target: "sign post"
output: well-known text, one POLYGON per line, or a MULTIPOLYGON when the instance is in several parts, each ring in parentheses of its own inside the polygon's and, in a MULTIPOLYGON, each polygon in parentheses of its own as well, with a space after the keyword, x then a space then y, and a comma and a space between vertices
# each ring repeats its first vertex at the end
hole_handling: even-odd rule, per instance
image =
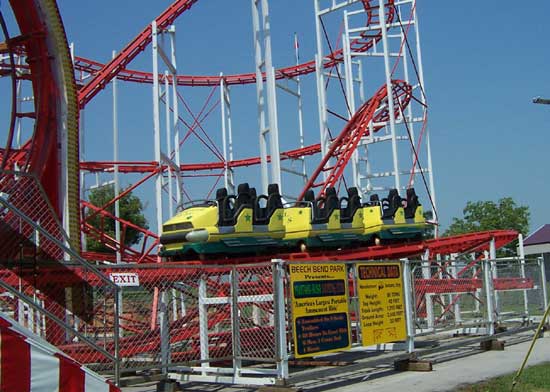
POLYGON ((295 355, 296 358, 308 357, 351 348, 351 339, 349 323, 347 279, 346 264, 289 264, 291 289, 295 355))
POLYGON ((406 327, 405 309, 403 295, 403 271, 400 263, 361 263, 357 264, 358 289, 362 337, 362 345, 367 346, 401 340, 405 340, 407 336, 406 327))

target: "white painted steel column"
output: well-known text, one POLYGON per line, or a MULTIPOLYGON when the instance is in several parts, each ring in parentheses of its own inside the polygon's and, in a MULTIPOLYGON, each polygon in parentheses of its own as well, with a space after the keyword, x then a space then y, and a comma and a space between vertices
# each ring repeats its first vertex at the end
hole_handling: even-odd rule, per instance
MULTIPOLYGON (((435 319, 434 314, 432 294, 425 293, 425 301, 427 324, 428 329, 432 330, 435 326, 435 319)), ((428 249, 422 256, 422 271, 423 279, 431 279, 431 269, 430 254, 428 249)))
POLYGON ((272 64, 271 33, 270 29, 268 0, 262 0, 263 24, 262 28, 264 36, 264 47, 265 55, 264 55, 266 75, 267 95, 267 101, 269 124, 270 143, 271 169, 271 182, 279 185, 279 190, 282 195, 283 189, 281 179, 280 152, 279 145, 278 122, 276 93, 275 76, 275 70, 272 64))
MULTIPOLYGON (((115 163, 113 169, 114 179, 114 197, 118 198, 120 194, 119 173, 117 161, 119 161, 119 140, 118 117, 118 98, 117 77, 112 78, 113 109, 113 159, 115 163)), ((122 257, 121 250, 122 246, 121 242, 120 221, 115 218, 115 239, 119 246, 116 252, 116 263, 118 264, 122 262, 122 257)), ((122 289, 119 289, 117 295, 119 323, 123 321, 119 318, 123 313, 123 304, 122 289)), ((116 200, 114 206, 116 218, 120 218, 120 205, 119 200, 116 200)), ((116 51, 112 50, 112 58, 116 57, 116 51)), ((122 337, 123 330, 122 327, 119 331, 120 336, 122 337)))
MULTIPOLYGON (((153 120, 154 142, 154 152, 155 160, 159 168, 162 167, 160 145, 160 135, 159 100, 159 84, 158 61, 158 51, 157 28, 156 21, 153 21, 151 26, 152 30, 153 81, 153 120)), ((163 215, 162 208, 162 172, 160 172, 156 175, 155 182, 156 206, 157 234, 162 232, 163 215)))
POLYGON ((414 310, 414 297, 412 279, 412 273, 410 265, 410 261, 407 259, 403 259, 401 260, 403 275, 403 287, 405 307, 406 323, 406 328, 407 336, 406 340, 407 344, 407 352, 412 354, 415 350, 414 345, 415 330, 414 310))
MULTIPOLYGON (((174 149, 174 153, 175 163, 178 169, 175 174, 176 178, 177 191, 176 200, 177 205, 182 204, 183 188, 183 180, 181 172, 178 168, 181 168, 180 150, 179 146, 180 140, 179 108, 179 103, 177 89, 177 72, 176 49, 176 35, 175 26, 171 25, 168 30, 170 39, 171 53, 171 60, 172 93, 173 127, 174 149)), ((168 155, 172 150, 168 150, 168 155)))
MULTIPOLYGON (((207 306, 205 302, 207 294, 206 288, 206 284, 205 280, 202 276, 199 281, 198 299, 199 323, 200 356, 202 368, 207 368, 211 365, 208 361, 209 357, 208 336, 208 313, 207 306)), ((205 370, 200 373, 204 376, 208 375, 205 370)))
POLYGON ((226 189, 229 189, 229 171, 230 169, 228 163, 227 145, 226 126, 226 111, 225 113, 226 105, 226 87, 225 82, 223 77, 223 73, 220 73, 220 103, 222 130, 222 143, 224 163, 224 185, 226 189))
MULTIPOLYGON (((118 164, 115 163, 119 161, 118 149, 119 140, 118 119, 117 85, 117 77, 112 78, 113 108, 113 159, 115 162, 113 169, 114 177, 114 197, 118 198, 120 192, 118 164)), ((116 252, 116 262, 121 264, 121 253, 120 249, 123 245, 119 243, 121 239, 120 226, 120 222, 115 218, 115 239, 120 247, 116 252)), ((120 218, 120 204, 117 198, 114 205, 116 218, 120 218)), ((112 58, 116 58, 116 51, 112 50, 112 58)))
POLYGON ((274 297, 273 304, 274 308, 275 324, 276 358, 277 373, 279 378, 284 380, 289 378, 287 343, 286 316, 286 312, 284 291, 284 276, 285 272, 284 265, 284 261, 280 259, 272 259, 273 271, 274 297))
POLYGON ((485 252, 485 257, 483 261, 482 261, 484 277, 484 283, 486 298, 487 325, 487 330, 489 335, 494 335, 494 296, 493 283, 491 271, 491 264, 489 260, 489 256, 488 252, 485 252))
MULTIPOLYGON (((414 8, 413 17, 415 24, 416 46, 416 55, 418 67, 419 79, 423 93, 420 98, 421 102, 426 106, 426 98, 425 94, 426 90, 423 73, 422 53, 421 50, 418 16, 416 10, 416 0, 413 0, 412 8, 414 8)), ((436 193, 434 184, 433 167, 431 149, 430 134, 429 127, 426 125, 425 134, 425 140, 427 152, 428 170, 429 183, 430 193, 434 209, 437 211, 436 193)), ((439 225, 435 225, 434 236, 436 239, 439 235, 439 225)), ((434 212, 433 216, 437 224, 439 220, 439 216, 434 212)), ((424 106, 423 112, 425 117, 427 115, 427 108, 424 106)))
POLYGON ((380 24, 382 35, 382 39, 384 54, 384 62, 387 93, 387 97, 392 147, 395 188, 400 192, 401 188, 400 180, 400 176, 397 151, 397 139, 395 123, 395 115, 393 97, 393 91, 391 77, 391 71, 389 62, 390 58, 390 50, 388 42, 386 22, 385 17, 385 2, 380 1, 379 6, 379 12, 380 24))
POLYGON ((254 35, 255 66, 256 76, 256 85, 258 112, 259 134, 260 164, 262 189, 259 193, 265 192, 267 195, 267 189, 269 182, 269 177, 267 157, 267 149, 266 132, 267 134, 264 106, 265 106, 262 70, 263 61, 262 56, 262 48, 260 40, 260 19, 258 5, 258 0, 251 0, 254 35))
MULTIPOLYGON (((166 151, 166 155, 170 160, 170 152, 172 151, 171 144, 171 131, 172 127, 170 115, 170 92, 168 76, 170 74, 165 69, 164 76, 164 89, 165 111, 165 125, 166 151)), ((168 164, 167 167, 168 195, 168 204, 169 214, 174 214, 175 212, 173 205, 173 186, 172 188, 173 172, 172 165, 168 164)))
MULTIPOLYGON (((453 295, 451 295, 451 301, 455 301, 454 305, 455 323, 458 324, 462 322, 461 315, 461 309, 460 305, 461 297, 462 299, 461 294, 455 293, 453 298, 453 295)), ((458 271, 456 259, 456 254, 451 254, 450 259, 451 257, 451 274, 454 279, 458 279, 458 271)))
MULTIPOLYGON (((496 253, 496 243, 494 238, 492 238, 490 244, 489 253, 491 261, 492 279, 498 279, 498 274, 496 258, 497 258, 496 253)), ((494 302, 494 307, 497 317, 500 313, 499 294, 494 288, 494 283, 493 281, 494 298, 495 304, 494 302)))
POLYGON ((544 257, 539 257, 538 260, 539 266, 541 270, 542 293, 543 299, 543 303, 544 309, 548 309, 548 297, 547 288, 546 271, 545 266, 544 257))
MULTIPOLYGON (((525 279, 526 276, 525 271, 525 256, 523 239, 523 235, 519 232, 518 237, 519 256, 520 258, 520 269, 521 279, 525 279)), ((527 315, 529 314, 528 299, 527 290, 523 290, 524 304, 524 314, 527 315)))
MULTIPOLYGON (((325 85, 324 74, 324 68, 323 64, 324 60, 320 19, 321 18, 319 0, 314 0, 315 12, 316 40, 317 52, 315 56, 316 72, 316 78, 318 102, 320 133, 321 154, 324 158, 326 154, 330 143, 330 136, 328 130, 327 111, 325 85)), ((323 171, 323 178, 326 180, 328 173, 323 171)))
MULTIPOLYGON (((356 112, 355 104, 354 83, 352 58, 350 44, 348 13, 347 10, 344 10, 344 32, 342 36, 342 43, 344 58, 344 72, 345 78, 346 94, 350 111, 349 120, 356 112)), ((356 149, 353 153, 351 162, 352 166, 353 186, 360 190, 359 170, 358 165, 359 160, 358 157, 358 150, 356 149)))
MULTIPOLYGON (((303 107, 301 87, 301 81, 300 76, 296 76, 297 91, 298 109, 298 124, 299 128, 300 148, 304 148, 304 140, 303 117, 303 107)), ((296 32, 294 35, 295 49, 295 61, 296 65, 300 65, 299 49, 299 45, 298 40, 296 32)), ((305 161, 305 157, 300 157, 301 164, 302 168, 301 172, 302 172, 303 181, 304 185, 307 184, 307 174, 305 161)))

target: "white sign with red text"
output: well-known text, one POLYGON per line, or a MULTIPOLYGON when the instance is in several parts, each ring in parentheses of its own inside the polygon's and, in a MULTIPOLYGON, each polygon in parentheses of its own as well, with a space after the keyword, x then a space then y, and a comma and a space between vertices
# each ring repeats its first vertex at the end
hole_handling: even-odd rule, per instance
POLYGON ((119 286, 123 286, 128 287, 128 286, 135 287, 139 286, 139 277, 137 273, 110 273, 109 275, 112 282, 119 286))

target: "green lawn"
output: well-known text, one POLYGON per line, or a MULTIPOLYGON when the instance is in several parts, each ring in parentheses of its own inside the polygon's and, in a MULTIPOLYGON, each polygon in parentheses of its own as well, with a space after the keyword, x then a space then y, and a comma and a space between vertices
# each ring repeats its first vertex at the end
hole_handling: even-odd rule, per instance
MULTIPOLYGON (((524 370, 514 389, 514 392, 529 392, 550 391, 550 363, 545 363, 543 364, 529 367, 524 370)), ((510 390, 515 373, 491 379, 481 383, 477 384, 460 387, 456 392, 491 392, 510 391, 510 390)))

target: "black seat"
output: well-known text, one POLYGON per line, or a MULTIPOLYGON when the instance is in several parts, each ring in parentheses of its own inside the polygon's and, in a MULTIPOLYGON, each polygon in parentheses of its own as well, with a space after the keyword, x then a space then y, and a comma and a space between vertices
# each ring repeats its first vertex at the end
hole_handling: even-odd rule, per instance
POLYGON ((368 202, 363 203, 363 206, 376 206, 380 205, 380 200, 378 194, 371 194, 368 202))
POLYGON ((279 192, 279 189, 278 184, 269 184, 268 187, 268 197, 267 206, 268 215, 274 211, 276 209, 283 208, 282 198, 279 192))
POLYGON ((340 209, 341 213, 340 218, 341 223, 351 223, 356 212, 361 206, 361 202, 360 197, 358 191, 356 187, 349 187, 348 190, 348 197, 342 197, 340 201, 340 209), (346 201, 347 203, 346 207, 342 209, 342 201, 346 201))
POLYGON ((237 190, 238 190, 237 195, 235 208, 235 212, 245 207, 252 207, 252 198, 250 192, 250 188, 248 183, 241 183, 243 184, 239 184, 237 190))
POLYGON ((325 197, 317 200, 313 207, 313 215, 312 224, 318 224, 327 223, 330 216, 334 210, 339 208, 339 202, 338 197, 336 191, 334 187, 327 187, 325 193, 325 197))
POLYGON ((405 212, 405 218, 407 219, 414 218, 416 211, 417 208, 421 205, 419 202, 418 197, 415 192, 414 188, 409 188, 406 193, 407 197, 407 204, 404 210, 405 212))
POLYGON ((282 198, 279 192, 278 184, 268 184, 268 196, 262 195, 258 196, 254 202, 254 218, 253 220, 255 225, 264 225, 268 224, 272 216, 276 209, 283 208, 282 198), (265 200, 265 207, 261 207, 262 200, 265 200))
POLYGON ((233 211, 231 204, 231 199, 234 199, 234 196, 229 196, 226 188, 219 188, 216 192, 216 200, 218 204, 218 226, 225 226, 232 225, 233 211))
POLYGON ((382 200, 382 204, 383 214, 382 219, 388 219, 393 218, 398 208, 402 206, 402 200, 398 193, 397 189, 391 189, 389 192, 388 197, 382 200))

